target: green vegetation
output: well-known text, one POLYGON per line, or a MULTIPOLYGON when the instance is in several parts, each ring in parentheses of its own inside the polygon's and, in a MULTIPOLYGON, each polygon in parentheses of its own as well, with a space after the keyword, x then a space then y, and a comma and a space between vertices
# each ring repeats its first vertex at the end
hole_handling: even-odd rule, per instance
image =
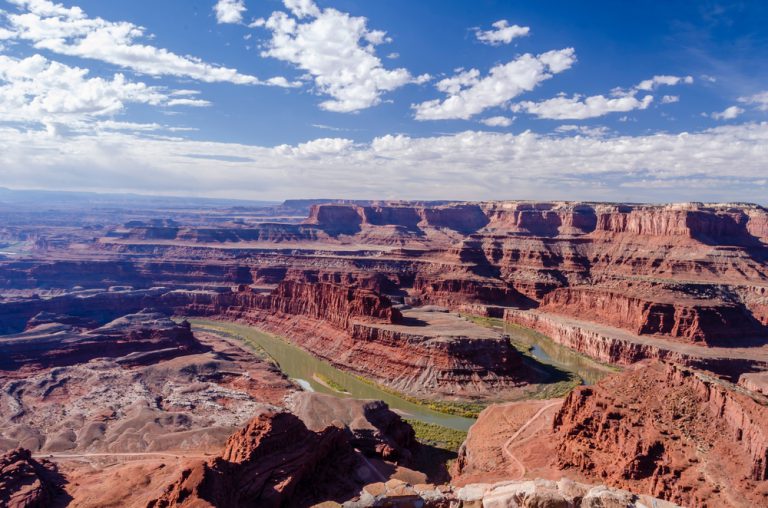
POLYGON ((338 392, 345 393, 349 393, 349 391, 342 385, 338 383, 329 377, 321 373, 315 373, 314 376, 317 381, 338 392))
POLYGON ((564 397, 576 387, 582 385, 582 380, 577 374, 569 373, 567 379, 550 383, 538 385, 538 389, 533 392, 528 398, 533 399, 542 399, 560 398, 564 397))
POLYGON ((481 326, 492 328, 496 327, 503 328, 506 323, 500 318, 489 317, 485 316, 479 316, 468 314, 461 313, 461 316, 470 321, 481 326))
POLYGON ((452 429, 438 425, 411 419, 404 420, 411 425, 415 431, 417 440, 423 444, 425 444, 449 451, 456 452, 467 437, 467 432, 452 429))
POLYGON ((386 393, 390 394, 414 404, 426 407, 433 411, 445 414, 476 419, 487 404, 472 402, 422 399, 408 395, 360 376, 354 375, 357 379, 386 393))

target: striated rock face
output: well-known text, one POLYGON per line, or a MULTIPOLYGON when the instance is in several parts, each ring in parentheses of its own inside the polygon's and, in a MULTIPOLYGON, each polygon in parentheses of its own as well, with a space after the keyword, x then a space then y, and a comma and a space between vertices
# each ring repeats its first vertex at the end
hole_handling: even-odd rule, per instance
POLYGON ((319 204, 312 207, 305 224, 317 225, 326 232, 353 234, 368 226, 390 226, 410 230, 425 228, 441 228, 466 233, 473 232, 488 224, 488 218, 479 205, 458 203, 447 205, 423 205, 406 203, 398 205, 373 205, 369 206, 334 204, 319 204))
POLYGON ((221 455, 184 471, 179 479, 159 498, 150 502, 147 508, 186 507, 203 507, 232 508, 245 506, 278 507, 291 503, 296 506, 309 506, 313 501, 330 499, 348 492, 354 492, 356 485, 350 478, 355 463, 352 449, 343 428, 331 426, 317 433, 307 429, 297 417, 288 413, 265 412, 253 418, 246 427, 232 435, 221 455))
POLYGON ((764 326, 753 317, 743 305, 720 300, 716 297, 692 299, 682 295, 676 300, 673 294, 663 297, 669 301, 654 300, 652 291, 621 289, 606 289, 587 287, 558 288, 544 296, 539 310, 576 317, 587 315, 594 321, 625 329, 639 335, 662 335, 694 343, 703 343, 710 345, 734 346, 759 336, 763 333, 764 326))
MULTIPOLYGON (((400 317, 400 312, 393 308, 389 299, 369 289, 364 289, 353 283, 346 284, 319 280, 318 275, 312 272, 306 272, 294 276, 295 278, 280 282, 274 290, 267 294, 252 291, 248 286, 239 286, 238 291, 218 294, 209 302, 207 311, 212 314, 222 314, 237 318, 263 311, 323 320, 337 327, 345 330, 349 328, 353 319, 364 319, 387 322, 397 321, 400 317)), ((176 304, 184 305, 183 300, 176 304)), ((192 303, 194 308, 194 293, 192 303)))
POLYGON ((567 398, 554 422, 560 468, 577 468, 581 473, 612 485, 650 494, 688 506, 751 506, 765 504, 768 499, 768 486, 765 482, 768 451, 768 434, 765 423, 768 412, 768 399, 725 382, 682 367, 666 364, 654 364, 607 378, 594 386, 576 388, 567 398))
POLYGON ((289 398, 287 407, 303 421, 311 431, 318 432, 336 423, 342 423, 351 434, 350 444, 368 456, 376 456, 389 461, 408 464, 417 445, 414 431, 410 425, 405 422, 382 401, 349 399, 311 392, 298 392, 289 398))
POLYGON ((54 499, 62 493, 57 475, 51 464, 39 462, 32 458, 31 451, 20 448, 8 452, 0 456, 0 505, 7 508, 44 508, 52 505, 54 499))
POLYGON ((208 350, 193 337, 188 323, 176 324, 165 315, 148 310, 125 316, 98 328, 90 330, 65 323, 82 323, 79 318, 63 317, 64 324, 56 321, 50 316, 32 320, 32 327, 20 334, 1 336, 0 341, 0 370, 13 370, 35 366, 39 368, 69 365, 86 362, 94 358, 119 358, 124 365, 139 365, 208 350))

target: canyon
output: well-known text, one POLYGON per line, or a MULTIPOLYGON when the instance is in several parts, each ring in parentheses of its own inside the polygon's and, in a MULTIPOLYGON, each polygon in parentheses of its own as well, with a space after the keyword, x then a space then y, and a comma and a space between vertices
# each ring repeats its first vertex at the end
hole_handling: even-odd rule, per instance
POLYGON ((398 499, 428 506, 523 506, 532 495, 577 506, 601 506, 598 497, 616 499, 615 506, 631 506, 656 498, 686 506, 759 505, 768 499, 766 408, 768 345, 768 210, 756 205, 691 203, 663 205, 556 202, 421 202, 307 200, 264 206, 94 208, 35 214, 0 205, 0 413, 0 451, 17 451, 18 470, 37 471, 39 486, 18 495, 68 495, 70 506, 129 505, 130 491, 143 484, 134 506, 282 506, 331 502, 363 507, 398 499), (185 319, 245 325, 279 337, 329 365, 410 402, 478 418, 449 472, 426 471, 420 464, 430 452, 405 419, 382 403, 357 401, 324 380, 329 395, 305 392, 260 348, 241 338, 191 326, 185 319), (585 378, 536 356, 536 351, 519 340, 521 330, 610 366, 599 383, 576 387, 585 378), (119 486, 108 495, 87 485, 96 478, 119 486), (56 467, 36 463, 49 455, 56 467))

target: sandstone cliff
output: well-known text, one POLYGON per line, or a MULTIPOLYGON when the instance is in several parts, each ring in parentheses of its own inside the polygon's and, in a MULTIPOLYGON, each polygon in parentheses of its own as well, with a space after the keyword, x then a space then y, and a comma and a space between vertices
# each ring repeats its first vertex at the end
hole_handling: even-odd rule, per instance
POLYGON ((298 418, 288 413, 267 412, 253 418, 246 427, 231 436, 221 456, 212 459, 185 470, 177 481, 168 487, 162 497, 149 503, 147 508, 190 507, 236 508, 245 506, 278 507, 289 505, 296 506, 309 506, 314 501, 328 500, 354 492, 357 486, 351 478, 355 462, 354 454, 342 427, 331 426, 317 433, 308 430, 298 418))
POLYGON ((0 456, 0 505, 7 508, 45 508, 52 505, 55 499, 62 497, 63 492, 60 487, 61 480, 51 463, 40 463, 33 458, 29 450, 19 448, 8 452, 0 456))
POLYGON ((703 374, 670 364, 653 364, 607 378, 594 386, 576 388, 568 397, 554 421, 559 466, 566 469, 574 468, 591 477, 615 486, 650 494, 690 506, 751 506, 764 504, 768 498, 768 485, 765 481, 768 438, 764 424, 768 415, 768 399, 703 374))

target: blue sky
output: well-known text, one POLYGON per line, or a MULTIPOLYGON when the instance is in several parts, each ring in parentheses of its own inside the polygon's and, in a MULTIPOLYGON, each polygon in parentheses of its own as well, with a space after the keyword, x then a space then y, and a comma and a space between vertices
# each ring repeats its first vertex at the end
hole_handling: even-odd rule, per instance
POLYGON ((321 196, 356 198, 541 199, 664 201, 766 201, 768 146, 768 4, 762 2, 387 1, 311 0, 181 0, 114 2, 94 1, 0 0, 0 186, 269 199, 321 196))

